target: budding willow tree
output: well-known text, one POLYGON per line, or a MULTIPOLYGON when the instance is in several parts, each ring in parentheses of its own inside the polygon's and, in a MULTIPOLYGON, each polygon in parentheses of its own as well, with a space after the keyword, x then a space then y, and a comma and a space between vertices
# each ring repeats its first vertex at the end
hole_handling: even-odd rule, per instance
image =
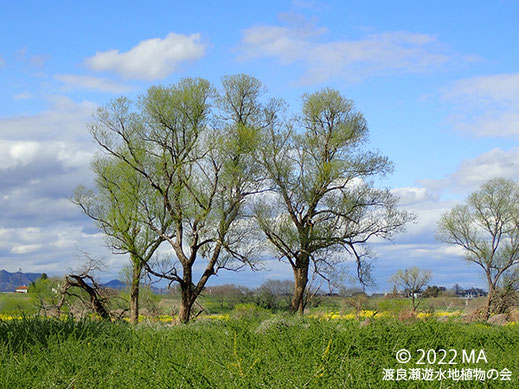
MULTIPOLYGON (((145 266, 150 260, 160 245, 163 239, 150 229, 146 222, 144 209, 153 209, 155 218, 160 221, 161 227, 165 232, 168 228, 168 222, 153 192, 150 191, 145 180, 125 163, 111 155, 98 154, 90 165, 95 177, 95 189, 88 189, 81 185, 75 189, 72 201, 79 206, 87 216, 94 220, 99 228, 104 232, 108 247, 118 254, 129 254, 132 271, 130 285, 130 323, 138 323, 139 313, 139 288, 145 266)), ((123 98, 115 104, 123 108, 127 103, 123 98)), ((122 148, 117 151, 124 156, 125 152, 122 148)), ((130 158, 126 150, 126 158, 130 158)))
POLYGON ((478 265, 484 272, 488 287, 488 295, 484 315, 487 319, 492 311, 492 303, 499 281, 506 276, 511 277, 508 282, 513 283, 518 279, 519 257, 519 186, 516 182, 500 178, 495 178, 482 185, 480 189, 469 195, 464 205, 458 205, 448 212, 442 215, 439 224, 437 237, 440 241, 460 246, 465 252, 465 259, 478 265))
POLYGON ((405 223, 413 219, 413 215, 397 208, 397 198, 386 189, 376 189, 371 178, 385 175, 393 169, 390 161, 377 153, 363 150, 361 146, 368 140, 368 128, 363 115, 356 111, 352 102, 333 89, 324 89, 316 93, 304 95, 301 115, 287 124, 274 121, 262 131, 263 146, 259 151, 262 166, 273 195, 257 204, 255 212, 257 222, 280 259, 285 260, 291 265, 294 274, 295 286, 291 310, 304 313, 304 296, 310 270, 323 275, 326 269, 334 269, 336 264, 352 257, 356 260, 359 280, 364 283, 370 281, 366 259, 369 254, 366 245, 370 239, 377 237, 387 239, 403 229, 405 223))
POLYGON ((180 321, 189 321, 192 307, 210 277, 222 269, 235 269, 245 263, 249 263, 251 245, 246 245, 250 229, 245 213, 244 202, 247 197, 261 190, 255 151, 258 146, 260 128, 267 126, 271 116, 269 106, 262 106, 258 100, 262 92, 261 83, 252 77, 239 75, 223 78, 223 92, 218 94, 208 81, 201 79, 184 79, 171 87, 152 86, 135 107, 124 100, 101 110, 91 128, 94 139, 107 153, 138 175, 146 184, 146 191, 157 201, 150 209, 148 201, 139 201, 139 208, 145 215, 142 219, 157 237, 170 245, 178 262, 171 270, 160 275, 179 283, 181 291, 180 321), (195 263, 204 263, 204 269, 196 279, 193 270, 195 263), (163 217, 157 217, 157 203, 161 204, 163 217), (163 228, 166 220, 168 228, 163 228))

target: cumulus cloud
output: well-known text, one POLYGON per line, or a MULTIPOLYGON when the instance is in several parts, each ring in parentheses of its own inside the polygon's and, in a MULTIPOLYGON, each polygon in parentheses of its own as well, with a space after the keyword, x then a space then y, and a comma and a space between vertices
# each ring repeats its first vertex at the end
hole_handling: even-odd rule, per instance
POLYGON ((436 200, 438 196, 435 196, 431 193, 424 187, 404 187, 400 188, 395 188, 390 191, 394 194, 399 197, 399 205, 406 206, 422 202, 426 200, 436 200))
POLYGON ((62 274, 79 248, 87 249, 99 258, 106 254, 102 238, 94 234, 86 234, 82 232, 83 228, 92 224, 67 198, 71 196, 74 187, 82 183, 87 185, 91 180, 89 165, 95 150, 85 125, 97 105, 89 102, 78 103, 64 97, 55 97, 50 100, 50 107, 39 114, 9 117, 0 120, 0 213, 2 217, 2 226, 0 230, 0 269, 14 271, 21 267, 26 271, 44 271, 50 274, 55 273, 62 274))
POLYGON ((25 254, 34 252, 40 250, 43 246, 39 244, 33 244, 31 245, 17 245, 12 248, 10 252, 12 254, 25 254))
POLYGON ((187 61, 193 61, 201 59, 205 55, 206 46, 202 43, 200 34, 185 35, 173 33, 169 33, 164 39, 156 38, 143 41, 133 48, 126 52, 120 52, 116 49, 96 53, 93 57, 86 59, 85 64, 91 69, 97 71, 107 71, 116 73, 131 79, 139 79, 151 81, 165 78, 172 73, 178 70, 181 64, 187 61))
POLYGON ((33 161, 37 154, 39 146, 36 142, 26 141, 6 141, 0 140, 0 170, 11 169, 19 166, 23 166, 33 161))
MULTIPOLYGON (((27 272, 45 272, 51 275, 61 276, 70 269, 79 267, 81 260, 77 257, 81 249, 87 250, 92 257, 98 259, 112 259, 111 255, 103 245, 103 238, 98 234, 86 234, 82 232, 82 228, 80 224, 73 225, 57 221, 44 227, 39 230, 31 227, 5 228, 0 231, 0 269, 5 269, 9 271, 17 271, 20 267, 27 272), (38 230, 37 232, 31 232, 31 230, 38 230)), ((118 256, 119 266, 128 259, 118 256)), ((108 276, 113 278, 116 274, 112 274, 108 276)))
POLYGON ((240 58, 245 60, 265 57, 277 59, 283 65, 302 63, 307 69, 302 78, 302 82, 313 83, 324 82, 331 78, 344 79, 348 81, 355 81, 369 76, 402 73, 420 73, 439 68, 457 59, 441 46, 434 36, 403 31, 387 32, 368 35, 360 39, 327 40, 327 29, 317 27, 308 23, 298 22, 298 25, 282 26, 259 25, 244 30, 240 50, 240 58))
POLYGON ((516 104, 519 100, 519 74, 497 74, 499 75, 482 76, 456 81, 452 86, 444 91, 444 98, 453 99, 484 103, 502 102, 516 104))
POLYGON ((133 87, 116 82, 106 78, 101 78, 92 76, 82 75, 62 74, 54 75, 54 79, 64 84, 64 88, 68 90, 82 89, 113 93, 124 93, 133 90, 133 87))
POLYGON ((496 148, 484 153, 473 159, 463 161, 458 167, 455 172, 442 179, 432 179, 420 180, 419 183, 432 190, 437 191, 449 190, 455 192, 465 192, 474 190, 481 185, 492 178, 499 177, 516 180, 519 180, 519 146, 508 150, 504 150, 496 148))
POLYGON ((90 136, 86 128, 86 123, 91 120, 92 115, 99 105, 89 101, 75 102, 66 97, 60 96, 54 96, 49 99, 50 105, 48 109, 37 114, 8 117, 0 119, 0 140, 39 140, 52 139, 64 141, 75 140, 81 140, 91 147, 90 142, 90 136))
POLYGON ((450 104, 454 111, 449 120, 459 130, 476 137, 510 137, 517 138, 519 134, 519 81, 519 73, 514 74, 502 74, 474 77, 457 81, 442 90, 442 99, 450 104))

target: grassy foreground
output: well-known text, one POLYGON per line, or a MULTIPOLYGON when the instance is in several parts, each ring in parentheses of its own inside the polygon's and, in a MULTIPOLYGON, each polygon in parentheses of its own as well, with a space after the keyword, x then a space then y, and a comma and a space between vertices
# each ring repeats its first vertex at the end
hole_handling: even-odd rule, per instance
POLYGON ((86 320, 80 321, 34 318, 0 321, 0 388, 28 387, 33 388, 398 388, 428 388, 519 387, 519 324, 496 327, 481 324, 445 323, 432 320, 403 323, 396 320, 379 319, 363 327, 355 320, 329 320, 260 315, 226 320, 199 321, 188 325, 143 325, 133 328, 126 324, 86 320), (490 378, 484 381, 424 380, 383 380, 385 369, 448 369, 476 368, 501 371, 506 368, 511 372, 510 381, 490 378), (420 353, 417 349, 453 349, 459 352, 455 365, 416 365, 420 353), (462 363, 461 354, 463 349, 476 349, 476 357, 482 348, 488 362, 462 363), (397 363, 395 353, 402 348, 408 349, 414 357, 408 364, 397 363))

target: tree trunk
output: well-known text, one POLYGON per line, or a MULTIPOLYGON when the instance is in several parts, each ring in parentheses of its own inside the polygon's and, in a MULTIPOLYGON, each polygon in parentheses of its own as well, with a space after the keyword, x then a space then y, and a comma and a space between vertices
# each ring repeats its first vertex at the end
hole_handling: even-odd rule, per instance
POLYGON ((295 285, 294 289, 294 293, 292 301, 291 311, 294 313, 299 312, 302 316, 304 312, 304 295, 308 280, 308 264, 303 264, 293 268, 294 274, 295 285))
POLYGON ((191 314, 191 310, 194 302, 192 278, 192 269, 188 266, 183 266, 183 279, 180 284, 181 290, 181 303, 179 311, 179 320, 181 323, 185 323, 189 322, 191 314))
POLYGON ((485 308, 484 317, 487 321, 489 317, 490 317, 492 300, 494 293, 494 285, 491 280, 487 275, 488 287, 488 294, 485 308))
MULTIPOLYGON (((88 293, 90 297, 90 301, 91 309, 102 318, 109 320, 111 316, 101 300, 101 296, 100 296, 95 283, 94 283, 93 287, 87 284, 84 279, 86 277, 79 275, 75 275, 71 274, 65 277, 66 282, 63 291, 64 289, 65 294, 69 287, 73 286, 78 287, 82 289, 88 293)), ((92 281, 92 278, 89 279, 92 281)))
POLYGON ((185 323, 189 322, 191 314, 191 310, 193 305, 193 299, 191 293, 191 291, 186 290, 182 290, 181 303, 179 313, 179 320, 181 323, 185 323))
POLYGON ((133 261, 133 271, 130 289, 130 324, 137 324, 139 320, 139 292, 140 282, 142 270, 142 264, 138 261, 133 261))

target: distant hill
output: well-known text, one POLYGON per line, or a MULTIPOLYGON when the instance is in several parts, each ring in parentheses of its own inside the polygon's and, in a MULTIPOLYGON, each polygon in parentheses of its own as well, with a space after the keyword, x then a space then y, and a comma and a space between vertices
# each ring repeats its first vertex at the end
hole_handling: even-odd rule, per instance
POLYGON ((120 290, 125 288, 126 286, 126 284, 120 280, 114 279, 110 281, 101 285, 103 287, 115 289, 120 290))
POLYGON ((25 273, 19 272, 11 273, 4 270, 0 270, 0 292, 14 292, 16 287, 22 286, 24 285, 29 286, 30 283, 34 281, 41 276, 41 273, 25 273))
MULTIPOLYGON (((25 273, 19 272, 11 273, 4 270, 0 270, 0 292, 14 292, 16 287, 23 286, 23 285, 27 286, 41 276, 41 273, 25 273)), ((126 287, 125 283, 116 279, 114 279, 100 285, 103 287, 110 288, 118 290, 122 290, 126 287)), ((157 294, 165 293, 163 290, 155 287, 152 287, 153 292, 157 294)))
MULTIPOLYGON (((114 279, 100 285, 102 286, 102 287, 115 289, 117 290, 121 290, 127 287, 127 285, 123 282, 117 279, 114 279)), ((158 288, 154 286, 151 287, 153 293, 156 294, 166 294, 167 290, 164 288, 158 288)), ((145 287, 144 286, 141 282, 141 288, 145 287)))

